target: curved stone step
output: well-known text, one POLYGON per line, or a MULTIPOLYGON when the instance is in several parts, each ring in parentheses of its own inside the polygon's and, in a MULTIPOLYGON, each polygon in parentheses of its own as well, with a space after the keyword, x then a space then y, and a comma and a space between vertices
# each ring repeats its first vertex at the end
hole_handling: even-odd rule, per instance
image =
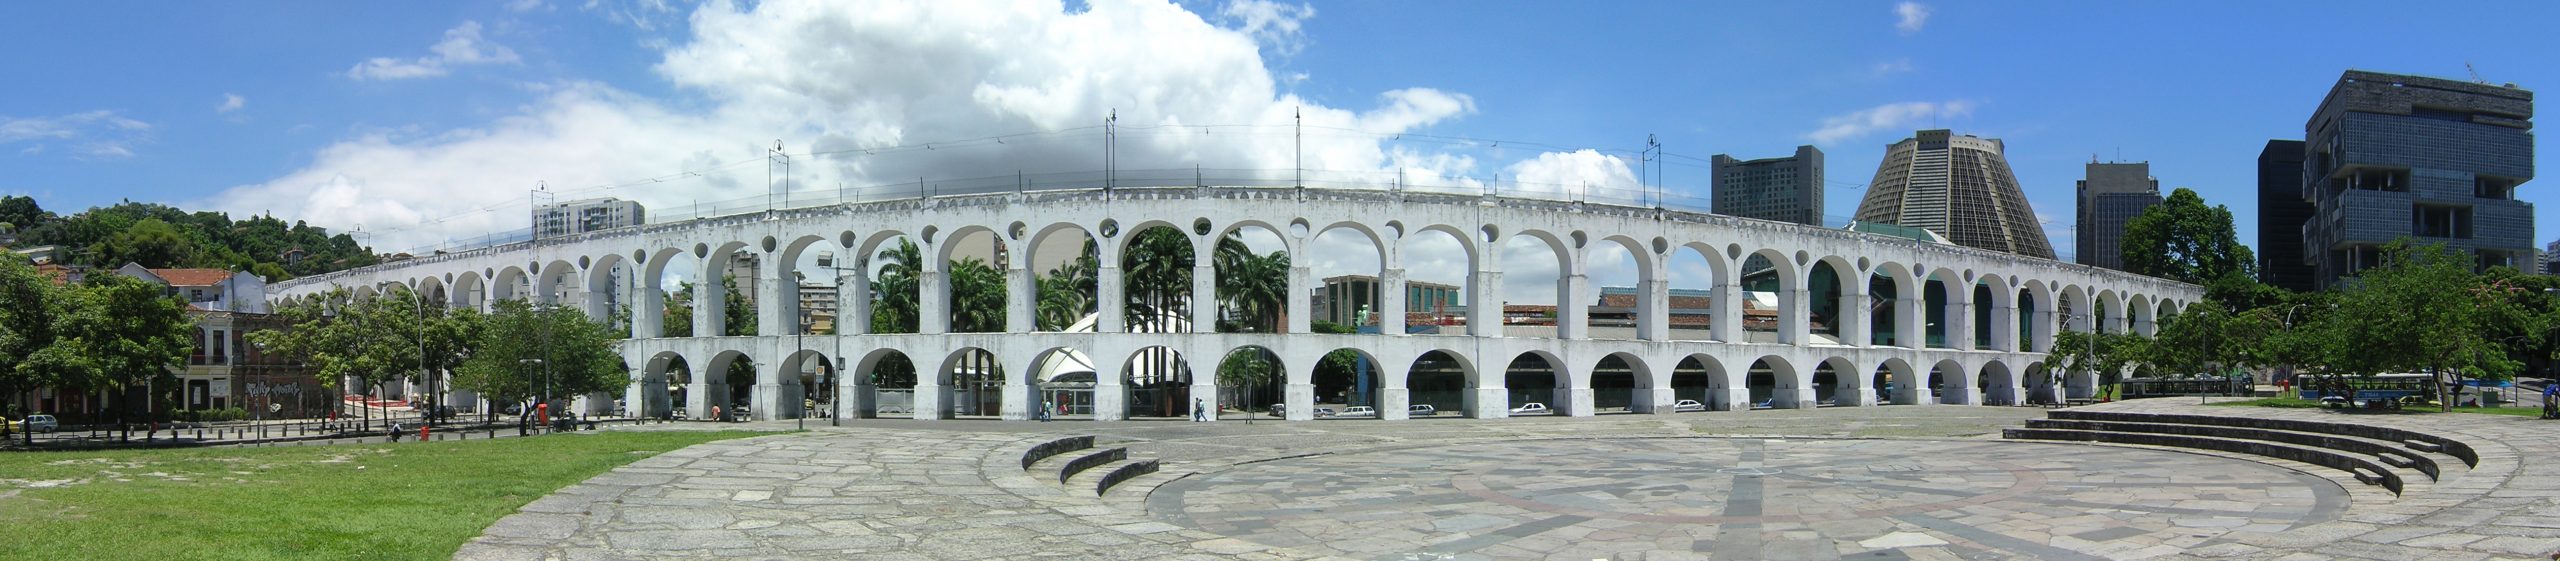
POLYGON ((1035 463, 1050 457, 1079 450, 1091 449, 1095 437, 1088 435, 1059 438, 1033 446, 1021 456, 1021 466, 1026 471, 1030 471, 1035 463))
POLYGON ((2049 428, 2015 428, 2002 431, 2004 438, 2012 439, 2081 442, 2097 442, 2214 450, 2271 457, 2333 468, 2351 473, 2360 481, 2380 486, 2397 496, 2404 491, 2404 482, 2401 477, 2375 460, 2326 449, 2264 441, 2158 433, 2118 432, 2049 428))
POLYGON ((1128 450, 1124 447, 1113 447, 1115 448, 1089 450, 1066 461, 1059 469, 1057 479, 1062 484, 1066 484, 1075 476, 1092 468, 1126 460, 1128 450))
POLYGON ((2372 456, 2388 466, 2410 469, 2432 480, 2442 480, 2441 468, 2434 459, 2406 450, 2387 442, 2342 435, 2219 425, 2050 419, 2037 419, 2026 422, 2027 428, 2170 434, 2265 441, 2335 450, 2361 456, 2372 456))
POLYGON ((2222 416, 2075 410, 2067 409, 2048 412, 2048 419, 2161 423, 2229 426, 2343 435, 2387 442, 2414 442, 2434 446, 2432 451, 2415 444, 2409 445, 2414 449, 2442 453, 2458 459, 2467 467, 2477 467, 2480 457, 2469 445, 2458 440, 2431 434, 2383 426, 2285 419, 2222 416))
POLYGON ((1097 497, 1105 495, 1112 487, 1136 477, 1154 473, 1161 467, 1159 461, 1154 459, 1133 459, 1123 458, 1086 469, 1063 482, 1068 492, 1081 494, 1088 492, 1097 497))

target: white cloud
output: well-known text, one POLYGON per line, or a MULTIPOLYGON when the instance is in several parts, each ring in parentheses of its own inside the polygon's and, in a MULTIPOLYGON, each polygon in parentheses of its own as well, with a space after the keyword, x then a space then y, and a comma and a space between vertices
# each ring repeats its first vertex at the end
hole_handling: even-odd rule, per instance
POLYGON ((1932 13, 1930 8, 1917 2, 1905 1, 1897 4, 1894 11, 1897 17, 1896 27, 1902 34, 1907 35, 1915 34, 1923 29, 1932 13))
POLYGON ((68 146, 74 158, 87 160, 131 159, 135 154, 131 146, 148 140, 152 125, 104 109, 53 117, 14 118, 0 115, 0 145, 25 144, 18 149, 21 155, 43 154, 56 145, 68 146))
POLYGON ((1315 16, 1316 12, 1312 6, 1303 4, 1294 5, 1268 0, 1232 0, 1219 10, 1222 17, 1236 24, 1236 29, 1271 47, 1278 54, 1285 56, 1294 55, 1305 47, 1302 22, 1315 16))
MULTIPOLYGON (((1117 111, 1119 169, 1287 169, 1299 158, 1289 126, 1303 112, 1305 168, 1370 174, 1457 175, 1474 170, 1472 158, 1400 150, 1385 139, 1474 113, 1474 101, 1464 94, 1419 87, 1385 91, 1366 109, 1328 106, 1281 92, 1253 32, 1215 23, 1173 4, 1140 0, 1093 0, 1090 10, 1068 13, 1039 1, 997 4, 948 2, 707 4, 694 10, 688 30, 665 51, 656 73, 685 93, 681 103, 645 97, 599 83, 556 83, 518 113, 481 126, 410 136, 368 134, 322 148, 305 169, 208 197, 203 204, 237 212, 268 210, 346 226, 364 222, 385 248, 403 248, 524 228, 525 191, 544 180, 564 197, 613 196, 640 201, 655 214, 689 214, 700 204, 764 197, 763 154, 778 138, 797 157, 791 177, 797 186, 911 185, 915 181, 1098 170, 1101 138, 1095 127, 1117 111), (1048 133, 884 153, 883 149, 1028 131, 1048 133), (1206 131, 1192 125, 1252 125, 1206 131)), ((478 41, 475 24, 453 33, 475 48, 437 49, 436 59, 487 60, 514 55, 478 41)), ((627 9, 650 13, 654 3, 627 9)))
POLYGON ((348 70, 348 77, 359 80, 394 80, 436 77, 448 75, 452 66, 495 64, 514 64, 520 62, 519 56, 507 47, 490 42, 481 36, 481 25, 475 21, 465 21, 460 26, 446 31, 443 40, 430 47, 431 55, 412 59, 378 57, 367 60, 348 70))
POLYGON ((1904 102, 1887 104, 1825 119, 1820 127, 1805 136, 1817 143, 1826 144, 1862 136, 1876 131, 1905 129, 1932 122, 1931 118, 1949 118, 1969 116, 1973 108, 1972 102, 1959 100, 1939 103, 1927 102, 1904 102))
POLYGON ((527 12, 547 7, 543 0, 515 0, 507 4, 505 9, 511 12, 527 12))
POLYGON ((241 109, 245 106, 245 98, 239 95, 226 93, 222 102, 217 106, 216 113, 226 113, 241 109))
POLYGON ((1890 61, 1876 63, 1871 67, 1870 76, 1879 78, 1895 74, 1911 72, 1914 67, 1908 56, 1890 61))
POLYGON ((1626 159, 1618 156, 1601 154, 1591 148, 1570 152, 1548 152, 1531 159, 1514 163, 1506 168, 1505 183, 1516 183, 1516 188, 1523 191, 1588 195, 1592 200, 1619 199, 1634 199, 1638 197, 1639 181, 1626 159))

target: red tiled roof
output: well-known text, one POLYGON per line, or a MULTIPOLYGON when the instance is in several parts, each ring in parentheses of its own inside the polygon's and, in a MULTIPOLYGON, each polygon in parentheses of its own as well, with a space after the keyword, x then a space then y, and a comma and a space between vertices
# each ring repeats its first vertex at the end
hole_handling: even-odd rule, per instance
POLYGON ((172 286, 194 287, 199 286, 213 286, 231 277, 231 272, 222 269, 200 268, 190 268, 186 269, 149 269, 150 272, 166 281, 172 286))
POLYGON ((58 285, 67 284, 73 271, 65 265, 48 263, 36 266, 37 270, 58 285))

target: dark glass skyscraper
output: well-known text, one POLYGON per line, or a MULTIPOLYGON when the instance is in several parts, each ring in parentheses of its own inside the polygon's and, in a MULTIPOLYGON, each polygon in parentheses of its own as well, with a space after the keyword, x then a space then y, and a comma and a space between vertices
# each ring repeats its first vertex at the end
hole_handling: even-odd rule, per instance
POLYGON ((2120 242, 2131 219, 2162 201, 2157 180, 2150 176, 2147 162, 2125 163, 2099 163, 2094 161, 2086 165, 2085 179, 2077 183, 2077 202, 2075 230, 2076 261, 2081 264, 2120 270, 2125 270, 2120 242))
POLYGON ((1824 170, 1824 155, 1819 149, 1809 145, 1798 147, 1794 156, 1743 161, 1719 153, 1712 158, 1712 195, 1713 213, 1724 215, 1822 226, 1824 170))
POLYGON ((2520 88, 2424 77, 2349 70, 2345 72, 2306 125, 2305 173, 2302 194, 2315 211, 2304 229, 2306 259, 2313 264, 2313 286, 2325 288, 2343 276, 2380 263, 2380 246, 2405 236, 2475 254, 2481 266, 2527 266, 2535 251, 2532 205, 2515 199, 2516 190, 2533 177, 2532 92, 2520 88))
POLYGON ((2313 291, 2312 268, 2304 256, 2304 227, 2312 215, 2313 206, 2302 197, 2304 141, 2296 140, 2269 140, 2258 159, 2258 228, 2256 244, 2260 282, 2295 291, 2313 291))

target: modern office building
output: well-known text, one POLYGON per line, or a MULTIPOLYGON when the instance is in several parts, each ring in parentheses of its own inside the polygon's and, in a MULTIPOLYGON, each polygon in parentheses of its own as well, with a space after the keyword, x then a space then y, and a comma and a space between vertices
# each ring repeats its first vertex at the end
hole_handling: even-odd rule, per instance
POLYGON ((1713 213, 1724 215, 1822 226, 1824 171, 1824 155, 1818 148, 1807 145, 1798 147, 1792 156, 1743 161, 1721 154, 1713 156, 1711 165, 1713 213))
POLYGON ((2157 180, 2150 175, 2147 162, 2121 163, 2087 163, 2084 179, 2078 182, 2075 238, 2077 263, 2125 271, 2121 248, 2126 225, 2136 216, 2162 201, 2157 180))
POLYGON ((2405 236, 2474 254, 2479 266, 2526 266, 2535 250, 2532 206, 2515 198, 2516 190, 2533 176, 2532 93, 2519 88, 2425 77, 2350 70, 2345 72, 2306 124, 2305 175, 2301 197, 2313 204, 2314 214, 2304 229, 2306 258, 2313 266, 2314 288, 2325 288, 2345 276, 2380 263, 2383 245, 2405 236))
POLYGON ((1891 145, 1854 217, 1859 222, 1891 224, 1923 228, 1939 234, 1958 245, 2051 259, 2055 255, 2004 156, 2004 145, 2000 140, 1953 134, 1948 129, 1920 130, 1912 137, 1891 145))
POLYGON ((640 203, 612 198, 600 198, 564 202, 539 206, 533 209, 532 220, 535 238, 545 238, 643 224, 645 220, 644 210, 640 203))
POLYGON ((2560 263, 2554 263, 2560 260, 2560 241, 2555 241, 2548 244, 2545 250, 2538 256, 2539 260, 2540 272, 2544 274, 2560 275, 2560 263))
POLYGON ((2304 141, 2279 139, 2268 141, 2258 159, 2258 228, 2256 244, 2260 281, 2273 286, 2303 292, 2314 290, 2312 270, 2304 254, 2304 227, 2313 214, 2313 206, 2302 197, 2304 141))
MULTIPOLYGON (((1345 275, 1325 279, 1320 291, 1311 302, 1315 318, 1346 326, 1376 325, 1375 313, 1381 311, 1380 289, 1383 285, 1375 275, 1345 275)), ((1411 321, 1418 314, 1444 315, 1465 310, 1460 295, 1460 287, 1446 284, 1407 280, 1405 302, 1409 325, 1423 325, 1411 321)))

